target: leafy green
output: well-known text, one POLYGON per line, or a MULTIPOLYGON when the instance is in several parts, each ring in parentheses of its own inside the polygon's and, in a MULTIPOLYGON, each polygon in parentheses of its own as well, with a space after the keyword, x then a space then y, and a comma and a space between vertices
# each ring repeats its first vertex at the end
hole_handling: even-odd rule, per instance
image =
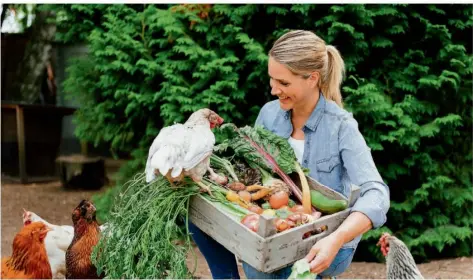
POLYGON ((263 167, 265 170, 273 172, 275 171, 275 167, 267 156, 269 154, 274 160, 279 168, 286 174, 290 174, 296 171, 294 164, 296 157, 294 152, 287 140, 267 130, 260 126, 250 127, 252 126, 245 126, 241 128, 237 128, 234 124, 228 123, 221 126, 222 130, 230 132, 228 137, 215 149, 216 151, 225 150, 229 147, 233 150, 235 156, 243 158, 254 168, 263 167), (263 152, 259 152, 258 147, 263 149, 263 152), (251 144, 254 143, 259 146, 257 147, 251 144))
POLYGON ((305 258, 302 259, 297 261, 293 264, 292 268, 292 272, 288 278, 289 279, 293 280, 302 279, 315 279, 317 275, 318 274, 312 273, 310 271, 310 266, 308 262, 305 258))
MULTIPOLYGON (((233 155, 245 159, 250 166, 255 169, 260 169, 262 173, 265 170, 278 174, 281 179, 288 185, 291 192, 295 195, 298 200, 302 202, 302 193, 299 188, 288 175, 294 172, 298 172, 300 167, 293 150, 287 140, 260 126, 250 127, 252 126, 246 126, 242 128, 237 128, 233 123, 227 123, 220 128, 226 133, 227 138, 213 150, 222 152, 231 147, 233 155)), ((304 169, 305 174, 301 170, 300 176, 304 176, 308 173, 308 169, 304 169)))
POLYGON ((155 278, 190 278, 190 274, 186 265, 187 252, 191 249, 191 242, 186 225, 190 198, 194 195, 199 193, 199 189, 195 184, 187 182, 177 188, 172 188, 166 178, 161 177, 150 183, 146 183, 144 174, 138 174, 135 179, 129 181, 118 196, 108 221, 110 225, 104 232, 92 255, 92 260, 97 268, 99 274, 104 271, 108 279, 135 278, 144 278, 148 279, 155 278), (183 245, 178 245, 179 241, 183 245))
POLYGON ((161 176, 151 183, 146 183, 144 174, 138 173, 136 177, 125 184, 116 198, 112 212, 109 217, 110 226, 103 232, 102 237, 92 253, 92 260, 97 268, 99 274, 104 271, 107 279, 135 278, 148 279, 173 279, 192 278, 186 264, 187 254, 192 249, 190 237, 187 227, 190 198, 195 195, 201 195, 206 199, 214 202, 216 206, 235 217, 238 221, 251 212, 228 201, 225 196, 227 190, 204 178, 203 183, 211 187, 214 197, 200 193, 199 187, 195 183, 187 179, 176 187, 172 187, 167 179, 161 176))
POLYGON ((280 218, 285 219, 292 214, 294 213, 287 209, 277 209, 275 212, 276 216, 280 218))

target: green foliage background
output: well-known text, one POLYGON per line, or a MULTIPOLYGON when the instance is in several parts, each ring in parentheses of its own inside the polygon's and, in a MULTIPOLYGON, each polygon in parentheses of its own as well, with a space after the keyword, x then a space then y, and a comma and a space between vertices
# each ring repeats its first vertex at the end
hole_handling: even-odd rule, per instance
MULTIPOLYGON (((385 227, 367 233, 358 249, 356 258, 365 260, 382 259, 375 244, 382 230, 391 231, 406 242, 418 261, 444 257, 471 255, 472 229, 472 68, 472 5, 313 5, 300 4, 286 5, 224 5, 90 5, 49 5, 58 12, 58 41, 68 43, 86 40, 90 51, 88 57, 77 59, 68 70, 68 77, 64 85, 67 93, 81 101, 82 107, 76 114, 77 136, 94 144, 108 144, 113 151, 131 154, 132 159, 122 170, 123 180, 143 169, 148 147, 162 126, 184 121, 195 110, 205 106, 214 109, 227 121, 241 125, 253 123, 260 107, 270 99, 267 72, 267 54, 273 42, 286 31, 292 29, 310 29, 340 50, 347 67, 347 76, 342 87, 346 109, 353 112, 370 147, 379 170, 391 190, 391 207, 385 227)), ((116 192, 124 180, 96 201, 104 219, 116 192)))

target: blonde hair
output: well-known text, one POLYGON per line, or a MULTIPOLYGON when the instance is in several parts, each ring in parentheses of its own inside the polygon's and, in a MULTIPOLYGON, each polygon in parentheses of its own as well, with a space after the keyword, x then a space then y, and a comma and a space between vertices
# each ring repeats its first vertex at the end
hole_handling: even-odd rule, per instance
POLYGON ((269 53, 271 57, 288 68, 293 74, 302 76, 308 78, 312 72, 317 71, 320 75, 318 86, 326 99, 333 100, 341 107, 343 107, 340 88, 343 78, 345 70, 344 62, 339 52, 334 46, 326 45, 325 41, 312 32, 303 30, 295 30, 287 33, 280 37, 274 44, 269 53))

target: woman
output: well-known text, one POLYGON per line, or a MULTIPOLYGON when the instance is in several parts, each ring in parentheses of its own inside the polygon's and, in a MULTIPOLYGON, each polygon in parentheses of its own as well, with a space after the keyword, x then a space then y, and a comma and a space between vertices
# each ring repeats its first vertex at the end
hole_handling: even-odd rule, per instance
MULTIPOLYGON (((342 100, 340 89, 344 68, 344 62, 335 47, 328 45, 312 32, 299 30, 286 33, 276 41, 269 53, 268 71, 270 78, 271 94, 279 99, 263 105, 255 124, 260 125, 280 136, 287 138, 302 165, 310 169, 310 176, 327 186, 349 197, 351 190, 351 184, 358 185, 361 189, 360 196, 353 206, 350 214, 337 230, 316 243, 305 258, 309 261, 312 272, 324 277, 334 277, 345 271, 350 264, 362 234, 373 228, 378 228, 384 224, 389 206, 389 188, 383 181, 375 166, 370 150, 358 129, 357 123, 350 113, 342 109, 342 100)), ((214 278, 239 278, 234 255, 194 226, 190 225, 193 236, 208 263, 214 278)), ((272 273, 260 272, 243 262, 243 268, 247 277, 251 279, 287 279, 291 271, 290 266, 272 273)))

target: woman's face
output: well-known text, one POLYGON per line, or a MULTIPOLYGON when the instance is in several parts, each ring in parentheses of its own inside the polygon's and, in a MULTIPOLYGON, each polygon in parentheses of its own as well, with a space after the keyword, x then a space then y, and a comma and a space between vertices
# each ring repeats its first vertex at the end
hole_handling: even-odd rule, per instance
POLYGON ((268 65, 268 73, 270 78, 271 94, 279 98, 280 106, 283 110, 290 110, 295 108, 304 107, 308 100, 314 97, 314 90, 317 84, 318 75, 313 75, 307 79, 301 76, 294 74, 284 66, 276 61, 270 55, 268 65))

